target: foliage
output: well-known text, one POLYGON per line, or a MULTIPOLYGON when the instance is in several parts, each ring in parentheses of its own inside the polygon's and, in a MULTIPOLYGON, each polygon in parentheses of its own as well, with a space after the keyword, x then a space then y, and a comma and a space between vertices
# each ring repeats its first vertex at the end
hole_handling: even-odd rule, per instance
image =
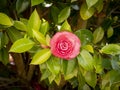
MULTIPOLYGON (((119 23, 120 19, 119 11, 120 9, 120 5, 119 0, 2 0, 0 4, 0 58, 1 64, 0 77, 7 79, 0 79, 0 88, 7 89, 4 86, 4 82, 8 81, 9 83, 5 86, 9 86, 11 90, 17 88, 17 85, 15 88, 10 87, 11 84, 13 85, 16 82, 26 85, 25 89, 29 87, 37 90, 43 87, 51 90, 52 88, 61 90, 65 90, 69 89, 70 90, 74 89, 83 90, 93 90, 91 89, 100 90, 119 90, 120 84, 120 32, 120 27, 119 23), (52 55, 50 49, 50 43, 49 45, 50 40, 55 33, 64 30, 66 30, 73 33, 77 35, 81 41, 81 45, 80 54, 75 58, 71 60, 67 61, 52 55), (15 65, 11 65, 10 62, 16 63, 15 65), (8 71, 2 71, 7 68, 8 71), (28 82, 32 84, 30 86, 28 82), (15 78, 19 78, 16 80, 15 78), (11 60, 10 55, 12 58, 11 60)), ((23 90, 23 88, 18 87, 19 89, 23 90)))

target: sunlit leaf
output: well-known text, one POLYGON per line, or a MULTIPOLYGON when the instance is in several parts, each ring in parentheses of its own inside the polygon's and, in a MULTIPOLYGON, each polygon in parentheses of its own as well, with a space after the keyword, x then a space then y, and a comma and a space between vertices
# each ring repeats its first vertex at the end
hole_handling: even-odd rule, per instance
POLYGON ((40 25, 41 25, 41 21, 39 16, 36 10, 36 8, 31 15, 28 21, 28 33, 31 37, 33 33, 33 31, 39 31, 40 25))
POLYGON ((51 54, 51 53, 50 49, 45 49, 38 51, 33 57, 33 58, 30 64, 37 65, 41 64, 45 62, 50 58, 51 54))
POLYGON ((40 31, 43 35, 47 35, 45 34, 47 33, 49 29, 49 25, 48 21, 44 20, 43 19, 40 27, 40 31))
POLYGON ((10 53, 11 52, 21 53, 27 51, 33 47, 34 43, 34 42, 29 39, 25 38, 21 38, 23 39, 20 39, 14 42, 10 49, 10 53))
POLYGON ((61 74, 59 74, 55 77, 54 81, 55 81, 57 85, 59 85, 61 80, 61 74))
POLYGON ((66 30, 67 31, 71 31, 71 27, 66 19, 65 21, 62 25, 60 29, 60 31, 66 30))
POLYGON ((104 35, 104 31, 102 27, 98 27, 93 33, 94 39, 93 41, 95 44, 99 42, 103 39, 104 35))
POLYGON ((105 46, 99 51, 106 54, 117 55, 115 54, 120 54, 120 46, 116 44, 109 44, 105 46))
POLYGON ((27 31, 27 27, 26 26, 23 22, 19 21, 14 21, 14 27, 18 29, 18 30, 27 31))
POLYGON ((89 8, 96 4, 99 0, 91 0, 93 1, 89 0, 86 0, 86 1, 88 8, 89 8))
POLYGON ((30 3, 29 0, 17 0, 16 3, 16 9, 18 14, 26 10, 28 7, 30 3))
POLYGON ((51 73, 47 68, 46 71, 45 69, 43 73, 42 71, 41 81, 47 78, 51 75, 51 73))
POLYGON ((60 23, 67 19, 70 15, 70 7, 67 7, 65 8, 59 13, 58 18, 58 23, 60 23))
POLYGON ((31 6, 34 6, 39 4, 45 1, 43 0, 31 0, 31 6))
POLYGON ((95 9, 92 7, 88 9, 87 4, 85 3, 83 3, 80 9, 80 15, 83 20, 86 20, 90 18, 91 16, 92 18, 93 13, 94 15, 95 9))
POLYGON ((57 75, 53 74, 52 75, 48 77, 49 82, 50 84, 55 80, 56 76, 57 75))
POLYGON ((94 53, 94 51, 92 45, 86 45, 82 47, 92 53, 94 53))
POLYGON ((6 14, 2 13, 0 13, 0 24, 10 26, 14 25, 13 24, 11 20, 6 14))
POLYGON ((46 39, 43 34, 42 35, 39 31, 35 31, 35 29, 33 32, 33 36, 42 44, 46 45, 46 39))

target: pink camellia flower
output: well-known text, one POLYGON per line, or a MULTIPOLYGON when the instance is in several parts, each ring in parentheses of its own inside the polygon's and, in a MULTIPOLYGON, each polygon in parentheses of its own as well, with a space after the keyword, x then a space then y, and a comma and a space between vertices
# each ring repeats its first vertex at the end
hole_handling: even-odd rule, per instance
POLYGON ((68 60, 75 58, 79 53, 80 52, 80 48, 81 44, 79 38, 74 34, 70 32, 64 31, 60 32, 57 32, 52 38, 50 42, 51 51, 54 56, 68 60))

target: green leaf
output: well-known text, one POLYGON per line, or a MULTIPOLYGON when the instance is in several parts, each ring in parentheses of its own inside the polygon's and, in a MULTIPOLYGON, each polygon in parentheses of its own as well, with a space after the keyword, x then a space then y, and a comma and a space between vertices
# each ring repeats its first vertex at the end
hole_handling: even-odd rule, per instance
POLYGON ((102 77, 101 90, 111 90, 109 89, 104 89, 109 86, 110 78, 110 73, 109 72, 102 77))
POLYGON ((87 4, 85 3, 83 3, 80 9, 80 15, 83 20, 86 20, 90 18, 91 16, 92 18, 93 13, 94 15, 95 9, 92 7, 88 9, 87 4))
POLYGON ((103 0, 98 0, 96 4, 94 6, 97 10, 99 14, 103 9, 103 5, 104 6, 103 0))
POLYGON ((119 83, 120 81, 120 72, 115 70, 111 70, 113 71, 110 71, 110 85, 117 83, 119 83))
POLYGON ((55 78, 54 80, 57 85, 59 86, 61 79, 61 74, 58 74, 55 78))
POLYGON ((40 31, 43 35, 47 35, 45 34, 47 33, 49 29, 49 25, 48 21, 44 20, 43 19, 40 27, 40 31))
POLYGON ((119 56, 120 52, 120 46, 116 44, 109 44, 105 46, 99 51, 106 54, 117 55, 118 54, 119 56))
POLYGON ((99 0, 86 0, 86 1, 88 8, 88 9, 97 3, 99 0))
POLYGON ((30 3, 29 0, 17 0, 16 3, 16 9, 18 14, 21 13, 27 9, 30 3))
POLYGON ((51 8, 51 16, 55 24, 56 22, 56 25, 58 21, 59 9, 57 7, 53 6, 51 8))
POLYGON ((99 55, 94 54, 94 64, 95 72, 97 73, 101 73, 103 71, 102 62, 102 57, 99 55))
POLYGON ((12 27, 10 27, 10 29, 9 27, 7 31, 6 29, 6 31, 11 41, 14 42, 19 39, 23 38, 23 36, 20 31, 12 27))
POLYGON ((75 71, 76 67, 76 59, 73 59, 68 61, 64 60, 62 62, 62 72, 64 75, 66 80, 70 79, 74 76, 76 75, 76 69, 75 71), (73 72, 74 72, 74 73, 73 74, 73 72))
POLYGON ((11 20, 6 14, 2 13, 0 13, 0 24, 10 26, 14 25, 13 24, 11 20))
POLYGON ((86 72, 86 74, 84 76, 86 81, 91 87, 95 88, 97 81, 97 76, 95 72, 91 72, 90 71, 86 72))
POLYGON ((34 6, 44 2, 44 0, 31 0, 31 6, 34 6))
POLYGON ((29 39, 25 38, 21 38, 23 39, 20 39, 14 42, 10 49, 10 52, 22 53, 26 51, 27 51, 33 47, 34 43, 34 42, 29 39))
POLYGON ((46 61, 47 66, 50 72, 53 72, 51 73, 57 75, 60 71, 60 59, 56 57, 52 56, 51 56, 49 60, 46 61))
POLYGON ((23 31, 27 31, 27 27, 26 26, 23 22, 19 21, 14 21, 14 27, 18 29, 19 30, 23 31))
POLYGON ((95 43, 95 44, 99 42, 103 39, 104 35, 104 31, 102 27, 98 27, 93 33, 94 38, 93 43, 95 43))
POLYGON ((47 78, 51 75, 51 73, 47 68, 46 71, 45 69, 43 73, 42 71, 41 81, 47 78))
POLYGON ((28 23, 28 19, 24 18, 20 18, 20 20, 23 24, 24 22, 24 25, 27 25, 28 23))
POLYGON ((91 31, 86 29, 79 29, 81 30, 77 30, 75 33, 79 38, 81 41, 82 45, 85 45, 93 41, 93 35, 91 31))
POLYGON ((94 51, 92 45, 86 45, 84 46, 83 47, 83 48, 92 53, 94 53, 94 51))
POLYGON ((0 61, 5 65, 7 65, 9 62, 9 54, 7 49, 6 48, 2 48, 0 51, 0 61))
POLYGON ((110 38, 113 34, 114 31, 112 27, 110 26, 107 31, 107 37, 110 38))
POLYGON ((28 21, 28 34, 32 36, 33 35, 33 31, 39 31, 40 25, 41 25, 41 21, 39 16, 36 10, 36 8, 31 15, 28 21))
POLYGON ((58 23, 61 23, 65 20, 70 16, 70 7, 67 7, 65 8, 59 13, 58 18, 58 23))
POLYGON ((33 34, 33 36, 42 44, 47 45, 46 40, 46 39, 43 34, 42 35, 39 31, 35 31, 34 29, 33 34))
POLYGON ((80 55, 77 56, 78 62, 78 64, 84 68, 85 70, 92 71, 93 69, 94 62, 93 64, 94 61, 92 55, 87 51, 83 49, 80 54, 80 55))
POLYGON ((51 53, 50 49, 45 49, 38 51, 33 57, 33 58, 30 64, 37 65, 41 64, 45 62, 50 58, 51 54, 51 53))
POLYGON ((57 75, 53 74, 52 75, 48 77, 48 78, 50 85, 53 81, 54 79, 55 81, 56 76, 57 75))
POLYGON ((71 27, 66 19, 65 21, 62 25, 60 29, 60 31, 64 31, 64 30, 72 32, 71 31, 71 27))

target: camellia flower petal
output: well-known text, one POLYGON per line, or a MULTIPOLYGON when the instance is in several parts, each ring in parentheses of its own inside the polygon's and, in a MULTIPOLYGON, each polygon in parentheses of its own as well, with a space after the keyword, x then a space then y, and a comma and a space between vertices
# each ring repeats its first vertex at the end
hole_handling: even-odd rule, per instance
POLYGON ((70 32, 64 31, 60 32, 57 32, 52 38, 50 42, 51 51, 54 56, 67 60, 73 59, 74 58, 79 54, 80 50, 81 43, 80 42, 79 38, 74 34, 70 32))

